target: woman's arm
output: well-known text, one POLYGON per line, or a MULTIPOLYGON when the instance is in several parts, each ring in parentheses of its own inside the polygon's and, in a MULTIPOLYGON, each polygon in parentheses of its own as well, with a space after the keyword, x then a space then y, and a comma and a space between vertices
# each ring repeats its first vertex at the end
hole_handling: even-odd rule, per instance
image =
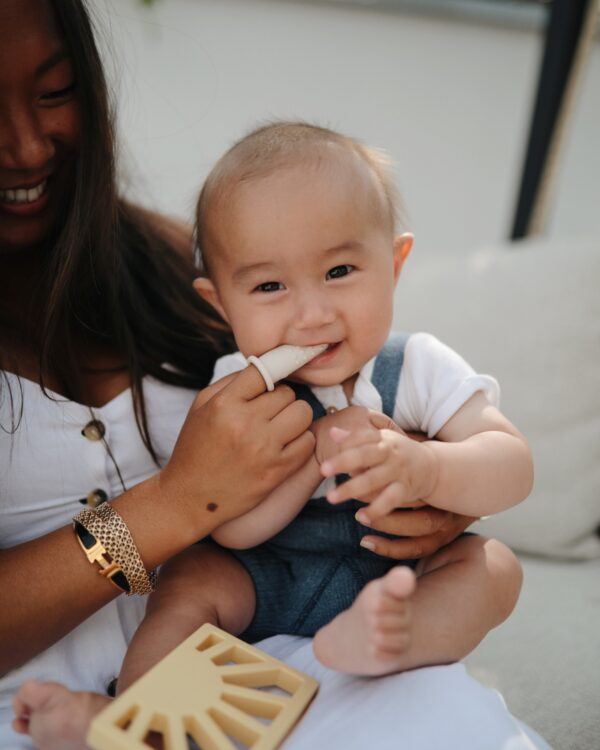
MULTIPOLYGON (((295 400, 291 389, 281 385, 271 393, 265 393, 262 378, 254 368, 249 368, 231 379, 225 387, 207 389, 190 409, 169 462, 161 472, 115 499, 112 504, 128 526, 146 568, 150 570, 231 519, 255 506, 288 476, 306 463, 314 449, 314 437, 307 429, 311 421, 310 409, 306 404, 295 400), (237 458, 233 465, 229 458, 233 452, 237 458)), ((87 562, 70 527, 65 527, 30 542, 0 552, 0 675, 11 670, 50 646, 118 594, 117 590, 87 562)))

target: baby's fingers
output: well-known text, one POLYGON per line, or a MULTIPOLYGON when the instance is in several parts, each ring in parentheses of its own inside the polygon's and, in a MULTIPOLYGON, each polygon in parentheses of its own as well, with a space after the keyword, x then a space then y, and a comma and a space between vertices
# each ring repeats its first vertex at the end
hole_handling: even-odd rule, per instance
POLYGON ((13 698, 12 705, 14 717, 12 724, 13 730, 21 734, 27 734, 29 725, 29 707, 18 695, 13 698))
POLYGON ((387 515, 399 507, 402 507, 406 499, 407 495, 406 487, 400 482, 396 481, 387 485, 369 505, 359 510, 356 515, 356 519, 361 523, 367 526, 371 526, 376 520, 387 515))
POLYGON ((381 466, 368 469, 362 472, 357 474, 347 481, 333 489, 327 493, 327 498, 330 503, 337 504, 350 499, 357 499, 362 500, 370 497, 379 492, 389 484, 390 480, 386 466, 381 466))
POLYGON ((321 472, 323 476, 328 477, 343 473, 352 475, 366 470, 381 463, 384 457, 378 447, 378 443, 374 442, 363 443, 356 446, 347 446, 347 441, 345 441, 339 454, 328 459, 321 466, 321 472))

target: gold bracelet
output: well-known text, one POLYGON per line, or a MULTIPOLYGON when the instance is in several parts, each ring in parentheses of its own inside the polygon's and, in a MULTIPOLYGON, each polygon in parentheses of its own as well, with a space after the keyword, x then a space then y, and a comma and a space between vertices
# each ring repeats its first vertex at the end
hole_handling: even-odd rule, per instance
POLYGON ((99 574, 106 578, 118 588, 128 593, 130 592, 130 587, 126 577, 122 570, 110 556, 102 544, 77 520, 73 518, 73 526, 76 537, 80 546, 91 565, 97 563, 100 567, 99 574))
POLYGON ((129 595, 134 594, 144 595, 152 592, 155 587, 156 575, 154 571, 148 573, 144 565, 128 528, 119 514, 114 510, 109 502, 105 502, 93 510, 85 510, 78 514, 74 520, 86 528, 103 546, 106 551, 123 572, 130 587, 129 595))

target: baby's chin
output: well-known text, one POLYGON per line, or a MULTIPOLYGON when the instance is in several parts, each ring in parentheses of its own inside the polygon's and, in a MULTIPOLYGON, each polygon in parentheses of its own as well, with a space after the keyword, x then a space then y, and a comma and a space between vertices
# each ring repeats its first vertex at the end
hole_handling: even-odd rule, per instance
POLYGON ((343 386, 347 384, 353 385, 357 377, 357 373, 348 373, 339 377, 335 376, 331 373, 319 372, 309 373, 305 374, 300 371, 290 375, 287 379, 293 382, 311 387, 319 387, 323 388, 337 386, 343 386))

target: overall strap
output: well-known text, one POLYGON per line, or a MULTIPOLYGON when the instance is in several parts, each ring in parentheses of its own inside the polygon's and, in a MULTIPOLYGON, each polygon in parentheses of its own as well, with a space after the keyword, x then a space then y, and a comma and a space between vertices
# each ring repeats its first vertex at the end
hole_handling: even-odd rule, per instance
POLYGON ((313 422, 326 415, 326 410, 308 386, 287 380, 283 381, 283 382, 294 390, 297 399, 305 400, 311 407, 313 412, 313 422))
POLYGON ((393 332, 390 336, 376 357, 371 378, 373 384, 382 398, 382 409, 384 414, 393 419, 396 395, 403 363, 406 344, 411 334, 400 332, 393 332))

